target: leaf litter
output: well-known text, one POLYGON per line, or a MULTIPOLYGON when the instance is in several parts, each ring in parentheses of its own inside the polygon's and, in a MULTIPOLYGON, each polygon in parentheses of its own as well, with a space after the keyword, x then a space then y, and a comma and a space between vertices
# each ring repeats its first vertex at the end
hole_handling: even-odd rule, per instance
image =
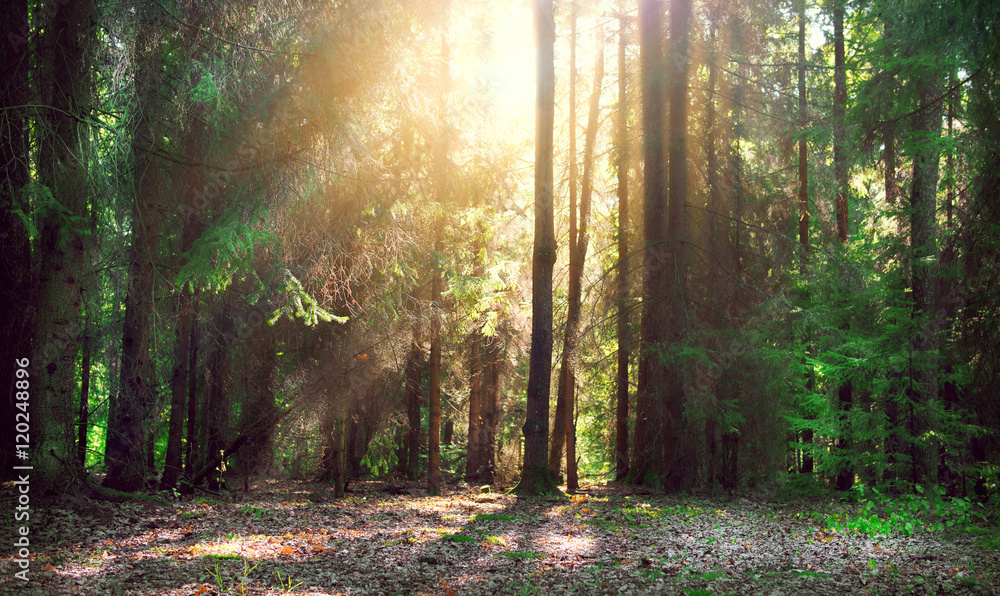
MULTIPOLYGON (((621 594, 668 593, 696 595, 723 594, 1000 594, 1000 552, 980 546, 971 532, 868 535, 855 530, 837 531, 827 523, 828 516, 843 512, 844 504, 826 502, 772 503, 743 498, 713 499, 663 496, 629 486, 590 487, 567 498, 527 498, 501 493, 485 493, 464 484, 450 485, 441 497, 428 497, 422 483, 357 482, 345 498, 335 500, 329 484, 264 480, 251 491, 175 501, 169 506, 146 503, 109 504, 79 500, 42 501, 31 513, 31 557, 29 582, 15 578, 15 554, 7 554, 0 586, 1 594, 164 596, 390 595, 621 594)), ((12 515, 3 521, 8 536, 14 536, 12 515)), ((1 491, 10 500, 13 488, 8 484, 1 491)))

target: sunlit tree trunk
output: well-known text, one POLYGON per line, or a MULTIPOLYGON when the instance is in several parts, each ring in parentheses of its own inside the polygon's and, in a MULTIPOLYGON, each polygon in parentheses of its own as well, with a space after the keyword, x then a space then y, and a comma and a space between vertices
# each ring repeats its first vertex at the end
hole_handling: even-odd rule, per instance
POLYGON ((407 475, 410 480, 416 480, 418 475, 420 444, 421 420, 420 408, 422 399, 421 394, 422 352, 416 337, 415 337, 407 358, 405 373, 405 404, 409 426, 406 443, 408 456, 407 469, 407 475))
POLYGON ((482 342, 477 329, 472 332, 469 360, 470 368, 470 393, 469 416, 466 470, 465 476, 468 480, 477 477, 481 462, 481 400, 482 362, 481 351, 482 342))
POLYGON ((565 344, 564 363, 567 373, 565 430, 566 442, 567 490, 574 493, 578 487, 578 475, 576 461, 575 409, 576 379, 575 373, 584 268, 589 242, 589 222, 593 191, 594 167, 594 153, 599 126, 600 108, 600 97, 603 83, 604 65, 603 45, 604 41, 603 28, 598 26, 593 86, 589 104, 589 114, 585 138, 583 179, 580 199, 578 233, 574 250, 576 257, 570 266, 571 293, 569 297, 570 305, 570 315, 567 321, 565 344))
POLYGON ((578 317, 579 304, 574 302, 573 297, 579 293, 575 285, 580 282, 574 277, 575 264, 578 259, 577 248, 577 209, 578 187, 576 100, 577 70, 576 65, 577 29, 577 2, 571 2, 570 7, 570 65, 568 100, 569 106, 568 124, 569 134, 569 150, 568 154, 569 168, 569 237, 568 241, 569 267, 567 319, 564 335, 564 345, 558 374, 556 406, 549 455, 549 473, 554 478, 560 478, 563 450, 566 439, 567 417, 566 408, 568 395, 572 390, 570 327, 578 317))
POLYGON ((548 444, 548 419, 551 377, 552 333, 552 276, 556 255, 553 212, 553 141, 555 86, 554 57, 555 30, 553 0, 535 0, 534 17, 537 48, 536 130, 535 141, 535 188, 534 192, 535 212, 534 247, 532 262, 532 325, 526 398, 526 419, 522 430, 524 437, 524 458, 520 481, 515 491, 530 494, 543 494, 556 490, 547 466, 548 444))
POLYGON ((74 374, 79 337, 82 331, 81 316, 83 285, 82 276, 88 274, 82 231, 77 222, 86 220, 89 192, 86 168, 88 135, 85 128, 91 108, 88 48, 93 36, 92 1, 81 0, 64 5, 43 25, 43 63, 38 82, 44 93, 51 91, 51 96, 41 99, 52 108, 45 111, 37 123, 39 138, 38 178, 51 193, 51 198, 35 206, 39 234, 35 251, 39 263, 37 293, 34 299, 39 309, 30 365, 31 411, 44 413, 31 427, 30 464, 34 469, 31 475, 32 492, 62 491, 83 472, 76 455, 76 414, 74 374))
POLYGON ((649 473, 657 473, 660 461, 656 454, 662 442, 663 418, 660 405, 666 389, 666 371, 657 353, 666 339, 665 329, 669 318, 669 305, 666 298, 668 272, 664 270, 667 260, 666 204, 664 160, 664 109, 662 39, 663 6, 660 0, 639 0, 640 61, 642 88, 644 207, 643 220, 645 248, 644 252, 642 304, 640 327, 640 358, 639 362, 635 429, 631 467, 631 480, 642 485, 649 473))
POLYGON ((629 474, 628 447, 629 391, 629 363, 630 343, 628 318, 629 300, 628 277, 628 222, 629 218, 628 159, 628 113, 627 90, 627 18, 623 0, 619 4, 618 87, 618 104, 616 112, 617 134, 617 160, 616 164, 618 205, 618 212, 616 280, 617 292, 617 326, 616 330, 617 344, 615 447, 615 481, 624 481, 629 474))
POLYGON ((497 435, 500 419, 500 371, 504 352, 503 341, 499 335, 495 335, 486 339, 483 351, 482 394, 481 413, 482 421, 480 433, 481 465, 480 481, 491 485, 496 481, 497 463, 497 435))

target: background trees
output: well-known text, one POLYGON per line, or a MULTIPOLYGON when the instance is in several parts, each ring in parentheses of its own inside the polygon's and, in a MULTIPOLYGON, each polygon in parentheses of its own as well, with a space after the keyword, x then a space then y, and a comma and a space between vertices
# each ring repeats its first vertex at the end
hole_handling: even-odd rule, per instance
POLYGON ((86 471, 103 473, 106 487, 191 490, 266 473, 321 477, 342 485, 351 475, 426 477, 431 494, 453 479, 510 483, 530 492, 550 490, 566 453, 566 480, 610 478, 678 489, 732 490, 776 480, 846 489, 856 482, 989 490, 996 475, 995 233, 997 9, 988 3, 747 3, 740 0, 535 3, 537 41, 519 33, 530 16, 526 6, 484 0, 456 5, 432 1, 315 3, 139 4, 124 13, 97 1, 41 10, 19 3, 4 53, 9 85, 3 96, 3 245, 12 328, 7 361, 30 356, 30 401, 11 380, 6 409, 36 412, 30 454, 46 489, 65 490, 86 471), (525 118, 537 89, 534 130, 525 118), (575 146, 583 132, 582 177, 575 146), (558 405, 549 420, 551 386, 558 405))

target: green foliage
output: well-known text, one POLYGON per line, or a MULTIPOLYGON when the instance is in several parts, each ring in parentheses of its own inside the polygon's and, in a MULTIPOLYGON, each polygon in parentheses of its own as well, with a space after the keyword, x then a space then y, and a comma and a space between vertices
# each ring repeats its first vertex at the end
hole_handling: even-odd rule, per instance
POLYGON ((933 490, 926 490, 920 484, 916 485, 917 493, 889 499, 876 489, 859 483, 852 488, 856 495, 860 509, 855 513, 840 513, 828 517, 825 523, 832 531, 853 531, 873 537, 898 534, 910 536, 920 531, 937 532, 968 529, 971 525, 985 521, 985 515, 975 508, 982 508, 982 504, 974 503, 966 498, 958 497, 947 500, 942 498, 933 490))

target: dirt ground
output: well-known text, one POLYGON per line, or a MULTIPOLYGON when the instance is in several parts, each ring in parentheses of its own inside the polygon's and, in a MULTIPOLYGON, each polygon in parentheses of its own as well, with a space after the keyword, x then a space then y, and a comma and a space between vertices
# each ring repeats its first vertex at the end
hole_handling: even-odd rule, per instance
MULTIPOLYGON (((1000 594, 1000 552, 979 548, 975 533, 915 532, 913 536, 872 537, 855 532, 832 532, 825 520, 850 506, 826 501, 774 503, 745 498, 722 500, 667 497, 627 487, 588 487, 570 498, 522 498, 459 484, 449 486, 441 497, 427 497, 423 484, 364 482, 353 484, 345 499, 335 500, 329 485, 306 482, 260 481, 249 494, 203 495, 170 502, 99 503, 82 499, 32 500, 28 582, 14 576, 20 567, 7 549, 0 584, 0 594, 135 596, 401 594, 480 595, 533 594, 767 594, 1000 594)), ((16 540, 12 513, 1 522, 9 545, 16 540)), ((9 482, 0 493, 8 504, 16 497, 9 482)))

